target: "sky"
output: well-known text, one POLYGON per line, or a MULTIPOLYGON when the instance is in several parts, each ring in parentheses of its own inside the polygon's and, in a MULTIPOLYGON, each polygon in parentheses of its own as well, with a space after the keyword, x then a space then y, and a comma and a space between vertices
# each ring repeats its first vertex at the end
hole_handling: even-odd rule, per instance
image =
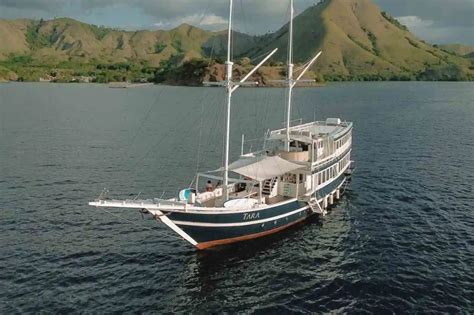
MULTIPOLYGON (((47 19, 68 16, 89 23, 132 30, 139 29, 169 29, 185 22, 202 28, 214 30, 225 29, 228 12, 228 0, 222 0, 0 0, 0 18, 26 18, 47 19)), ((442 44, 451 43, 461 43, 474 45, 474 0, 372 0, 384 10, 388 12, 421 38, 432 43, 442 44)), ((243 32, 253 34, 263 34, 277 29, 287 21, 288 7, 288 0, 234 0, 235 12, 235 28, 243 32)), ((296 13, 300 13, 306 8, 320 1, 318 0, 295 0, 296 13)))

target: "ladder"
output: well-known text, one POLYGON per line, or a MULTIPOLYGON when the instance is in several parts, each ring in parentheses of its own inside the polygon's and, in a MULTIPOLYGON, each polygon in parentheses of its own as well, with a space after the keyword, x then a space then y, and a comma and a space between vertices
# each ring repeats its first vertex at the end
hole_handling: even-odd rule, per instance
POLYGON ((311 199, 308 201, 306 201, 312 213, 321 214, 319 215, 325 216, 327 213, 328 212, 324 209, 322 209, 317 199, 311 199))
POLYGON ((265 195, 270 196, 271 193, 274 187, 277 180, 277 177, 273 177, 275 178, 268 179, 264 181, 262 189, 262 194, 265 195))

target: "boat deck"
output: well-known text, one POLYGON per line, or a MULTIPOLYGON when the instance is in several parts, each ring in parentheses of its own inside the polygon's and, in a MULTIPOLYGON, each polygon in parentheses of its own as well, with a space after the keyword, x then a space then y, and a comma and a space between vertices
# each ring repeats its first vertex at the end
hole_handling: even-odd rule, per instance
MULTIPOLYGON (((252 192, 242 191, 244 192, 237 193, 233 193, 229 194, 230 199, 250 198, 254 198, 257 199, 258 197, 258 193, 256 192, 252 192)), ((215 207, 219 207, 222 203, 222 198, 220 197, 216 197, 218 198, 213 198, 205 201, 201 203, 201 206, 206 207, 212 208, 215 207)), ((270 205, 271 205, 291 199, 291 197, 279 196, 268 198, 267 196, 265 204, 270 205)))
MULTIPOLYGON (((290 133, 292 138, 296 138, 300 135, 305 136, 310 134, 314 137, 325 137, 330 135, 336 138, 339 134, 344 133, 347 129, 352 127, 352 122, 342 122, 339 124, 330 124, 326 122, 322 121, 314 121, 314 122, 298 125, 290 127, 290 133)), ((279 129, 271 131, 270 139, 278 139, 280 135, 286 136, 286 129, 279 129)))

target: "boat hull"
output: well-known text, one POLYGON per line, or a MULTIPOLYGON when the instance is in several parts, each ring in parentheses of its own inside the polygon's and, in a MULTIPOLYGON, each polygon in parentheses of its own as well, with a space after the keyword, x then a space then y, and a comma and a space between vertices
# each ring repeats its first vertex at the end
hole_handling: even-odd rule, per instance
MULTIPOLYGON (((223 224, 205 224, 185 225, 177 223, 175 224, 197 242, 196 247, 200 249, 208 248, 214 246, 252 239, 268 235, 279 231, 305 219, 310 215, 307 204, 298 202, 294 202, 288 205, 291 206, 291 210, 283 216, 279 215, 261 220, 246 221, 242 220, 223 224)), ((256 212, 258 214, 264 212, 270 212, 275 209, 270 208, 264 211, 256 212)), ((278 211, 277 206, 275 211, 278 211)))
MULTIPOLYGON (((199 249, 204 249, 216 246, 254 239, 272 234, 278 232, 298 223, 303 221, 314 214, 311 210, 306 202, 294 199, 258 210, 252 209, 247 212, 237 211, 234 213, 216 214, 175 212, 166 213, 166 217, 183 233, 191 238, 195 241, 195 246, 199 249)), ((319 191, 317 195, 318 199, 323 199, 341 187, 347 181, 342 174, 341 176, 319 191)))

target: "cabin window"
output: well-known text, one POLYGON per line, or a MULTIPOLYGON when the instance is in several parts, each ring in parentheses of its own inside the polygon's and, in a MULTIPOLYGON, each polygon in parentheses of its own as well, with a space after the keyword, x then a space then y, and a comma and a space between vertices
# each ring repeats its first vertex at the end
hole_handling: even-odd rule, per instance
POLYGON ((296 176, 294 173, 291 177, 291 180, 290 180, 292 184, 296 184, 296 176))

